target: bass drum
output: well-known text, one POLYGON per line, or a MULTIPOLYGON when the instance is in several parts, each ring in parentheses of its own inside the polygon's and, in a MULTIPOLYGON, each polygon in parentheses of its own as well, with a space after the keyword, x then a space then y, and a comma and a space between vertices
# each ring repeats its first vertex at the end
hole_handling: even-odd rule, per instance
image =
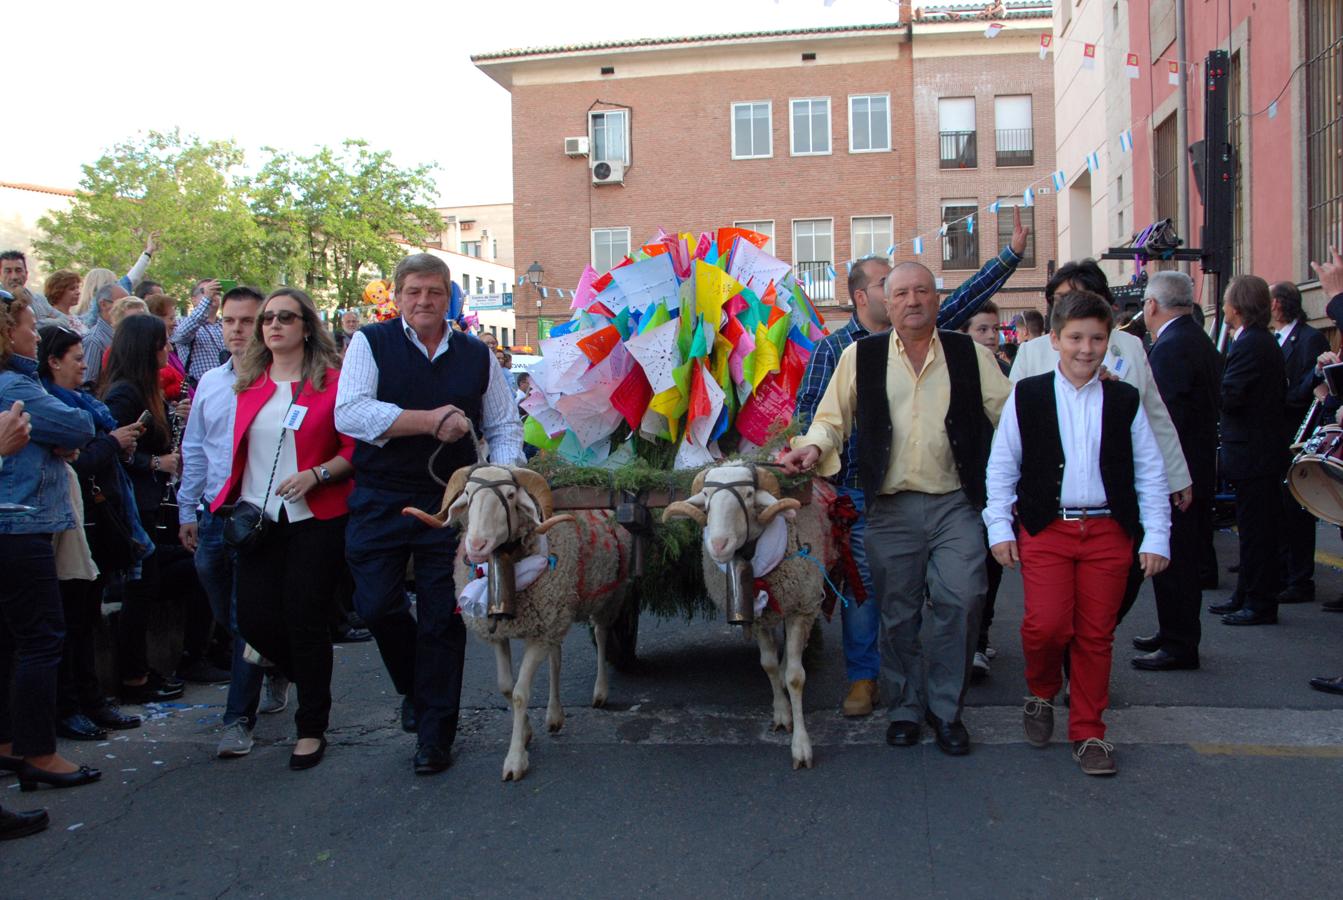
POLYGON ((1306 442, 1294 460, 1288 474, 1288 485, 1292 494, 1303 507, 1320 519, 1343 527, 1343 426, 1329 424, 1319 427, 1306 442))

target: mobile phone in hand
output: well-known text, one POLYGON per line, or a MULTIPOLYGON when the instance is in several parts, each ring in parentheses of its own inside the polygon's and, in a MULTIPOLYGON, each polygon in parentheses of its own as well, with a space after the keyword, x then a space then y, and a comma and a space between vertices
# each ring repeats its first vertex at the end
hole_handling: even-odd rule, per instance
POLYGON ((143 428, 147 428, 153 420, 153 416, 150 410, 144 410, 135 422, 143 428))
POLYGON ((220 289, 220 295, 221 297, 237 287, 239 283, 234 279, 217 279, 220 289))

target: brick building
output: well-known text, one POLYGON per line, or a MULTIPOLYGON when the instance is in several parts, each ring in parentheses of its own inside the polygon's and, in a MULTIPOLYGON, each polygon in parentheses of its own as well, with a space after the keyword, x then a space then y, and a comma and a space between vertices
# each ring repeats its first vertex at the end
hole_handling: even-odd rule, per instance
MULTIPOLYGON (((520 272, 536 261, 544 270, 543 285, 572 288, 586 263, 604 271, 662 227, 698 232, 733 223, 771 234, 771 252, 811 275, 812 297, 834 325, 846 320, 845 261, 897 246, 896 260, 912 258, 911 237, 925 233, 924 261, 952 288, 997 249, 999 222, 988 212, 977 215, 973 235, 955 228, 944 243, 935 237, 944 206, 985 207, 999 197, 1016 197, 1053 164, 1053 103, 1050 67, 1036 53, 1040 33, 1050 27, 1049 3, 1009 2, 1002 35, 986 41, 980 13, 925 13, 920 22, 636 41, 491 53, 472 57, 478 67, 512 93, 515 265, 520 272), (947 139, 939 122, 943 105, 961 133, 947 139), (1011 130, 1016 153, 999 152, 999 132, 1011 130)), ((535 340, 538 321, 567 319, 569 301, 524 286, 516 289, 518 342, 535 340)), ((1054 253, 1052 196, 1039 197, 1035 264, 1013 279, 1011 287, 1042 285, 1054 253)), ((1025 305, 1032 294, 1005 295, 1025 305)))

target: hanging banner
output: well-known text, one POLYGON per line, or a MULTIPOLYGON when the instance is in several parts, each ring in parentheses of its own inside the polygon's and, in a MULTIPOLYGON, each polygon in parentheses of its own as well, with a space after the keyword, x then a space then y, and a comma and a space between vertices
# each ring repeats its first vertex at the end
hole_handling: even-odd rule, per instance
POLYGON ((1138 54, 1130 52, 1126 55, 1125 70, 1129 79, 1138 79, 1141 73, 1138 54))

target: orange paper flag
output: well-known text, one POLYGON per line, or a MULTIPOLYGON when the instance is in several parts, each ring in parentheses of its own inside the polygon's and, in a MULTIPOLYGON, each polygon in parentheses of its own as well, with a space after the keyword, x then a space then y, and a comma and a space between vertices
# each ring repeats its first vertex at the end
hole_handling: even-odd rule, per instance
POLYGON ((577 345, 593 365, 600 363, 609 355, 616 344, 620 343, 621 338, 619 330, 613 326, 608 325, 594 333, 578 340, 577 345))

